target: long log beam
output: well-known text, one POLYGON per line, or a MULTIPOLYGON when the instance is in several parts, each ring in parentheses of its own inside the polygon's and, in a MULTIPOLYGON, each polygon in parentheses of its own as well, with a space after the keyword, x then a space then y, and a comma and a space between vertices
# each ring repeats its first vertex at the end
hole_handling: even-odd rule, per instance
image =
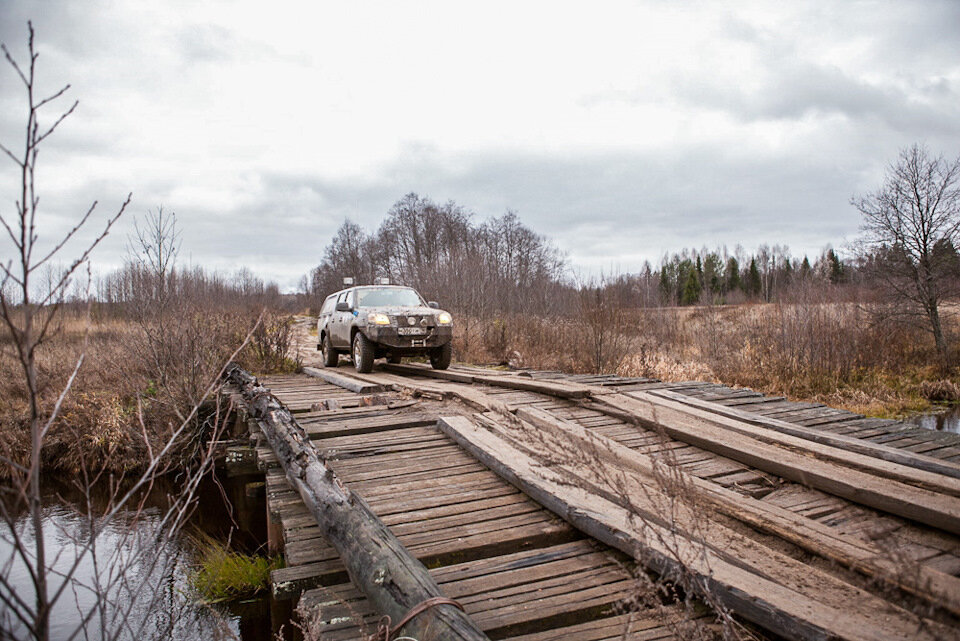
MULTIPOLYGON (((276 398, 251 375, 236 365, 227 370, 226 379, 237 386, 252 416, 256 418, 283 466, 287 479, 316 519, 323 535, 338 552, 354 585, 364 593, 379 613, 390 616, 394 625, 416 606, 430 599, 444 596, 425 567, 411 555, 358 495, 352 493, 317 455, 308 435, 276 398)), ((432 607, 416 616, 398 632, 425 641, 439 640, 488 641, 487 636, 459 609, 448 603, 432 607)))
MULTIPOLYGON (((916 468, 924 471, 960 479, 960 463, 939 459, 922 454, 882 445, 869 441, 804 426, 773 418, 763 416, 713 402, 705 401, 666 390, 650 391, 650 395, 672 400, 697 409, 752 425, 849 451, 916 468)), ((955 492, 960 490, 960 484, 955 484, 955 492)))

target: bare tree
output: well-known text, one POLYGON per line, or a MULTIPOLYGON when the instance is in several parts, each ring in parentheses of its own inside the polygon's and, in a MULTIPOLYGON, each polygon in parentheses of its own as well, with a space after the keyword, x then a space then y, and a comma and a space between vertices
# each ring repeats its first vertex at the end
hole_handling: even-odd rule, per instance
POLYGON ((949 367, 950 359, 940 313, 941 302, 953 293, 954 279, 958 269, 956 247, 960 232, 960 157, 950 162, 942 156, 933 157, 924 146, 916 144, 901 151, 897 160, 889 166, 883 184, 877 191, 853 199, 852 203, 864 216, 865 245, 873 254, 871 263, 875 274, 882 281, 893 298, 893 309, 901 316, 925 319, 926 328, 932 333, 941 367, 949 367))
MULTIPOLYGON (((0 289, 0 309, 4 323, 13 340, 27 387, 31 444, 30 462, 26 467, 9 459, 2 461, 14 470, 19 493, 27 503, 33 532, 32 550, 24 540, 17 548, 31 568, 30 577, 35 593, 34 604, 30 607, 20 594, 10 589, 0 592, 0 598, 6 607, 24 615, 21 621, 38 640, 48 638, 50 608, 62 594, 65 582, 52 594, 48 583, 47 552, 43 535, 44 527, 41 512, 41 451, 44 438, 56 417, 61 402, 69 389, 69 382, 51 412, 46 417, 41 406, 36 359, 37 348, 47 339, 53 319, 63 300, 62 294, 70 279, 124 211, 129 199, 108 219, 104 229, 87 248, 35 302, 32 297, 32 276, 42 267, 57 256, 67 243, 89 220, 96 206, 96 202, 87 209, 74 227, 45 254, 38 254, 37 216, 39 199, 36 192, 35 172, 39 147, 76 108, 76 101, 49 124, 40 125, 41 109, 67 93, 69 85, 44 98, 39 98, 35 72, 38 55, 35 50, 33 28, 30 24, 28 41, 29 61, 25 68, 17 63, 5 45, 0 45, 7 62, 12 66, 27 92, 28 114, 24 146, 21 154, 14 153, 5 144, 0 146, 5 155, 18 166, 20 177, 19 193, 12 222, 4 215, 0 220, 17 250, 18 260, 1 265, 4 287, 0 289), (8 299, 6 282, 14 283, 19 299, 8 299)), ((77 362, 71 382, 82 363, 82 356, 77 362)))
MULTIPOLYGON (((141 418, 142 443, 146 451, 143 472, 120 485, 85 459, 76 463, 80 472, 72 483, 82 493, 80 526, 65 528, 46 521, 42 503, 43 449, 85 358, 82 351, 54 402, 43 400, 37 353, 53 335, 54 321, 63 306, 66 290, 130 202, 129 194, 118 210, 108 216, 99 234, 66 266, 52 271, 53 277, 36 295, 39 271, 59 259, 66 244, 92 219, 96 202, 84 211, 70 231, 41 250, 36 171, 38 152, 42 144, 77 107, 76 101, 48 124, 41 124, 43 109, 66 93, 69 86, 40 99, 35 72, 37 60, 32 23, 28 23, 28 63, 21 66, 3 44, 0 48, 25 88, 28 107, 25 142, 21 153, 0 144, 0 149, 17 167, 20 178, 14 216, 0 216, 0 220, 14 246, 16 259, 0 266, 0 318, 21 365, 28 408, 29 448, 25 456, 17 456, 5 442, 0 450, 0 462, 11 481, 0 486, 0 541, 13 553, 0 566, 0 638, 28 638, 45 641, 51 637, 51 616, 55 608, 77 608, 77 616, 57 631, 58 638, 143 638, 155 622, 149 617, 165 594, 160 590, 145 591, 144 581, 157 578, 157 570, 170 559, 158 550, 157 542, 171 535, 191 511, 197 483, 212 461, 209 451, 201 457, 170 500, 167 509, 153 519, 147 539, 138 538, 145 531, 129 529, 131 536, 108 550, 100 549, 105 533, 110 535, 118 518, 146 521, 142 499, 168 464, 168 453, 184 438, 193 436, 186 431, 197 408, 159 444, 151 441, 141 418)), ((213 382, 207 386, 206 397, 214 390, 213 382)), ((81 440, 80 432, 73 430, 74 439, 81 440)))
POLYGON ((131 262, 150 279, 142 284, 147 286, 142 295, 150 297, 154 303, 165 305, 169 287, 169 281, 173 274, 180 247, 180 232, 177 228, 176 213, 166 213, 161 205, 155 212, 149 211, 143 221, 135 221, 135 231, 128 244, 128 252, 131 262))

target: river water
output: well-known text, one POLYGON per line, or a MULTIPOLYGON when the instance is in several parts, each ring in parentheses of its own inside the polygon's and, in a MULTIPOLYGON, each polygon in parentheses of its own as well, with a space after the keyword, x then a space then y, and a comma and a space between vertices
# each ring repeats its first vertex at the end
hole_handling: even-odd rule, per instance
MULTIPOLYGON (((52 481, 43 488, 44 541, 54 572, 51 579, 51 593, 64 583, 56 575, 77 566, 51 614, 51 639, 115 638, 132 641, 151 641, 155 639, 268 641, 275 631, 271 613, 285 610, 266 596, 241 602, 207 605, 200 603, 190 588, 189 578, 197 561, 197 533, 229 545, 233 549, 251 553, 261 548, 266 538, 262 492, 253 491, 261 477, 218 478, 211 476, 201 485, 196 508, 181 531, 172 536, 157 536, 169 494, 178 488, 164 483, 142 496, 144 508, 138 512, 128 511, 111 520, 96 541, 95 553, 86 553, 78 559, 76 551, 90 529, 89 513, 100 514, 105 502, 104 492, 98 492, 90 503, 68 483, 52 481), (90 613, 94 614, 85 623, 82 618, 90 613)), ((26 566, 15 553, 10 529, 0 524, 0 563, 10 563, 9 567, 0 567, 19 597, 32 604, 33 584, 26 566)), ((0 638, 27 638, 26 628, 16 621, 9 608, 0 603, 0 638)), ((27 542, 33 537, 25 512, 17 517, 17 533, 27 542)))
POLYGON ((904 420, 904 422, 916 425, 923 428, 938 431, 960 433, 960 406, 950 408, 932 413, 914 416, 904 420))

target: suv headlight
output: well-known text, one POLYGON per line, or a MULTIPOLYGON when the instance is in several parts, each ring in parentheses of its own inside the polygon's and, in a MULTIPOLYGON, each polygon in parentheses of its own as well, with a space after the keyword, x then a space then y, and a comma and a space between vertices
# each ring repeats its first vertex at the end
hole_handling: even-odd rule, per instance
POLYGON ((367 319, 368 323, 376 325, 390 325, 390 321, 389 317, 385 314, 381 313, 369 313, 367 319))
POLYGON ((438 323, 444 325, 452 323, 452 318, 450 314, 446 312, 441 312, 437 317, 438 323))

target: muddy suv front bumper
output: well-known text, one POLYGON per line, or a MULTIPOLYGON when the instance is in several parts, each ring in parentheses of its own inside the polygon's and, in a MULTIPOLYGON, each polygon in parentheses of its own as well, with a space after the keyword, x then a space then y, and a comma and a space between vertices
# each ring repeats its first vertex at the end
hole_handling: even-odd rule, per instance
POLYGON ((402 354, 421 352, 446 344, 452 340, 452 326, 437 326, 423 328, 421 333, 410 334, 398 332, 398 327, 390 326, 368 326, 362 330, 366 337, 376 345, 378 351, 398 352, 402 354))

